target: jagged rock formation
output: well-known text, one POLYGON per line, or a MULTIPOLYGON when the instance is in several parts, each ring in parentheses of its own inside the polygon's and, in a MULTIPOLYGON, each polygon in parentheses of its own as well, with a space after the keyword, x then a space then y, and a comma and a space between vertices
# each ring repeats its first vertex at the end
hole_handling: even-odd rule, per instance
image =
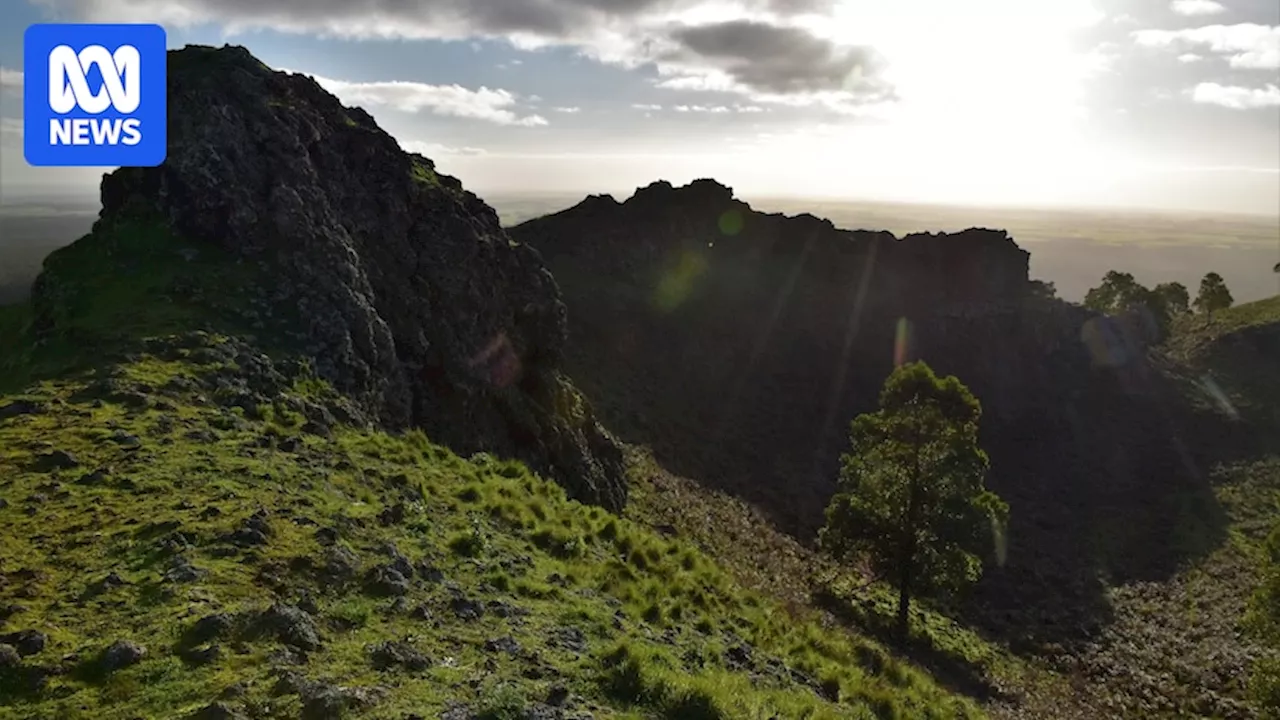
MULTIPOLYGON (((309 77, 272 71, 241 47, 189 47, 169 53, 169 156, 159 168, 122 168, 103 178, 100 226, 136 216, 160 216, 179 236, 220 246, 246 261, 266 262, 274 272, 271 302, 290 311, 302 325, 299 337, 320 373, 373 417, 390 428, 422 427, 432 439, 465 453, 487 451, 524 460, 561 481, 579 499, 617 509, 626 502, 619 448, 558 369, 566 334, 565 311, 556 284, 534 249, 510 241, 491 208, 453 179, 435 172, 430 159, 406 152, 361 109, 345 107, 309 77)), ((41 307, 41 287, 37 285, 34 305, 41 307)))
POLYGON ((990 623, 1030 638, 1059 637, 1086 625, 1103 609, 1096 574, 1133 575, 1151 571, 1151 562, 1166 556, 1174 502, 1165 490, 1196 485, 1196 463, 1184 444, 1174 393, 1139 361, 1120 367, 1098 361, 1081 332, 1098 314, 1036 293, 1028 277, 1029 256, 1003 231, 985 229, 897 237, 887 232, 840 230, 824 219, 757 213, 715 181, 701 180, 682 188, 655 182, 621 204, 609 197, 591 197, 572 209, 516 226, 511 235, 541 250, 563 291, 570 311, 569 370, 600 405, 606 422, 628 439, 651 444, 666 466, 753 500, 802 540, 812 538, 833 488, 851 417, 873 408, 882 383, 897 361, 919 358, 968 384, 984 405, 983 442, 993 461, 989 484, 1013 505, 1007 568, 993 568, 985 585, 990 623), (1027 608, 1048 613, 1048 619, 1010 619, 1027 608))

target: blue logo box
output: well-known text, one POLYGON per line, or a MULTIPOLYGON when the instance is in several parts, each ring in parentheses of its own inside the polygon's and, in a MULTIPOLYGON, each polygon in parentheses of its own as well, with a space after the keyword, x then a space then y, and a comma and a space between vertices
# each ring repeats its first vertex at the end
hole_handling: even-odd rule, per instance
POLYGON ((29 25, 24 36, 24 156, 32 166, 157 166, 167 155, 166 36, 164 29, 157 24, 74 24, 46 23, 29 25))

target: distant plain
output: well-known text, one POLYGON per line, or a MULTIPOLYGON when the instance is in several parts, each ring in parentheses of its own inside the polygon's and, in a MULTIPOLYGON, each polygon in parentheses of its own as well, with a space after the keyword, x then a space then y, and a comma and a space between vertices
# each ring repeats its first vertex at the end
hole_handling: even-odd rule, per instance
MULTIPOLYGON (((1280 275, 1272 271, 1280 256, 1280 217, 1096 209, 1084 210, 967 207, 797 198, 743 197, 757 210, 791 215, 808 213, 831 220, 839 228, 889 230, 900 236, 912 232, 952 232, 971 227, 1006 228, 1022 248, 1031 252, 1031 276, 1054 282, 1060 297, 1077 302, 1110 268, 1130 272, 1144 285, 1173 280, 1186 284, 1193 294, 1202 275, 1211 269, 1222 274, 1238 303, 1276 295, 1280 288, 1280 275)), ((27 199, 0 204, 0 304, 25 298, 45 256, 88 232, 98 211, 91 199, 27 199)), ((582 194, 482 194, 507 226, 570 207, 582 199, 582 194)))

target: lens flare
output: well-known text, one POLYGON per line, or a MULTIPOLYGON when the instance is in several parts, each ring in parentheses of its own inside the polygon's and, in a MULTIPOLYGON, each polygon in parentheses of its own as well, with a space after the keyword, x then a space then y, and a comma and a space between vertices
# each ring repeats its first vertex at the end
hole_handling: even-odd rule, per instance
POLYGON ((742 231, 744 224, 744 218, 741 212, 735 209, 732 209, 725 212, 719 217, 718 226, 721 233, 726 236, 731 237, 738 235, 742 231))
POLYGON ((910 322, 904 317, 898 320, 896 328, 894 351, 894 358, 895 366, 901 366, 909 361, 913 343, 913 328, 910 322))

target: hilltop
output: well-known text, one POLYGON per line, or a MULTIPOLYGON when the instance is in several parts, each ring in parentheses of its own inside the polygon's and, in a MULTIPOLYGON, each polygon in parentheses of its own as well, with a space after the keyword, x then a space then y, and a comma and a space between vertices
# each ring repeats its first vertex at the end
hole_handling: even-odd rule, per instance
POLYGON ((0 307, 0 718, 96 717, 481 719, 981 717, 980 709, 875 642, 753 588, 681 533, 620 517, 629 496, 625 453, 563 371, 567 311, 539 253, 507 236, 489 207, 422 156, 406 153, 360 109, 344 107, 310 78, 271 71, 242 48, 192 47, 169 52, 169 160, 157 169, 119 169, 103 179, 101 215, 89 234, 48 257, 28 303, 0 307))

